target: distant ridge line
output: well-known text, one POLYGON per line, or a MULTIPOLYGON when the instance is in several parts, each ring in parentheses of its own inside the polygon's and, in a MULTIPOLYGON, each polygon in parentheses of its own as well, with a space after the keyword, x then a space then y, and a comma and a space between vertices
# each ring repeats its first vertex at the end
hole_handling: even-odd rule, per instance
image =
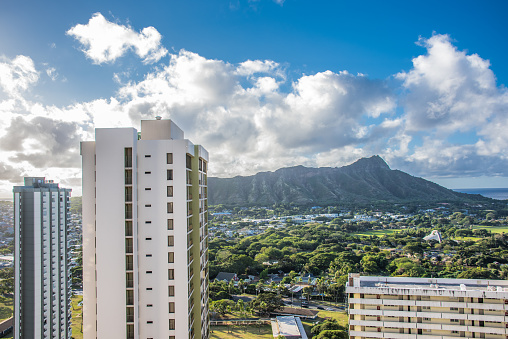
POLYGON ((240 206, 261 206, 282 203, 300 205, 325 205, 357 203, 398 203, 420 201, 441 201, 446 202, 475 201, 482 198, 453 191, 430 181, 410 175, 398 170, 392 170, 380 156, 376 155, 369 158, 362 158, 349 165, 335 168, 330 167, 314 168, 299 166, 278 169, 272 172, 262 172, 249 176, 238 176, 231 178, 222 178, 212 177, 208 178, 209 192, 208 198, 211 205, 222 204, 240 206))

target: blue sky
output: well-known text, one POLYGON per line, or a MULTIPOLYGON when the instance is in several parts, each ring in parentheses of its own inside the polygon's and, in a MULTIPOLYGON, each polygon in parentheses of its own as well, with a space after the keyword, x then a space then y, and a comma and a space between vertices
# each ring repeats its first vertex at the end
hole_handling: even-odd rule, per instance
POLYGON ((93 127, 139 126, 139 119, 150 119, 157 115, 173 119, 193 142, 202 144, 211 152, 211 175, 224 176, 245 175, 292 165, 321 166, 343 166, 361 157, 379 154, 394 168, 455 188, 480 187, 508 187, 508 162, 507 158, 508 96, 505 85, 508 81, 506 35, 508 25, 503 17, 508 8, 507 2, 439 1, 359 1, 353 2, 292 0, 224 1, 147 1, 25 2, 0 0, 0 169, 0 196, 10 195, 12 184, 19 184, 23 175, 45 175, 73 188, 80 195, 79 141, 93 138, 93 127))

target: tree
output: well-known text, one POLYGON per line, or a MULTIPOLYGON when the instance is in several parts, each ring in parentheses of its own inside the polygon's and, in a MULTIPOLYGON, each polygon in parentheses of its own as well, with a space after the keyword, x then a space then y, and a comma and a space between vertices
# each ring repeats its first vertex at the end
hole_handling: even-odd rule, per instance
POLYGON ((403 248, 404 252, 411 254, 423 254, 423 249, 421 243, 416 242, 412 242, 408 244, 403 248))
POLYGON ((261 281, 259 281, 256 285, 256 296, 259 292, 264 291, 264 283, 261 281))
POLYGON ((343 334, 337 333, 327 333, 326 336, 319 337, 321 338, 337 338, 342 339, 342 338, 346 339, 347 337, 346 330, 347 329, 342 326, 334 319, 327 319, 322 322, 315 325, 311 328, 311 333, 315 336, 316 336, 326 331, 330 331, 334 332, 336 331, 344 333, 345 336, 340 336, 343 334), (330 335, 332 335, 339 335, 336 337, 330 335))
POLYGON ((5 294, 13 294, 14 292, 14 278, 8 278, 0 281, 0 293, 5 294))
POLYGON ((286 284, 290 284, 292 280, 293 279, 289 276, 285 276, 282 280, 281 283, 286 284))
POLYGON ((14 268, 10 267, 8 267, 0 269, 0 279, 5 279, 9 278, 14 277, 14 268))
POLYGON ((323 301, 324 299, 324 295, 328 288, 328 282, 323 278, 318 278, 317 281, 316 287, 319 294, 321 294, 322 298, 323 301))
POLYGON ((267 293, 262 293, 258 295, 255 299, 251 301, 251 307, 259 313, 263 315, 268 315, 276 310, 279 310, 283 308, 284 304, 281 296, 271 292, 265 292, 267 293))
POLYGON ((313 338, 320 339, 348 339, 348 335, 346 331, 342 330, 325 330, 321 332, 315 337, 313 338))
POLYGON ((240 292, 242 295, 245 291, 246 284, 245 283, 243 280, 239 280, 238 285, 239 290, 240 288, 240 292))
POLYGON ((231 281, 230 279, 228 286, 228 290, 229 294, 232 294, 234 289, 235 289, 234 282, 233 278, 231 281))
POLYGON ((236 304, 236 309, 240 314, 243 318, 245 316, 245 312, 246 310, 244 301, 242 299, 238 299, 237 303, 236 304))
POLYGON ((311 295, 313 291, 313 287, 308 286, 303 288, 302 293, 307 299, 308 300, 309 300, 311 295))
POLYGON ((211 305, 210 306, 210 310, 219 314, 223 316, 231 310, 235 305, 234 301, 227 299, 221 299, 223 300, 212 301, 211 305))
POLYGON ((478 267, 474 268, 468 269, 460 273, 457 277, 459 279, 497 279, 496 275, 492 273, 492 271, 478 267))
POLYGON ((487 220, 491 220, 495 219, 496 215, 494 212, 490 212, 486 214, 486 218, 487 220))

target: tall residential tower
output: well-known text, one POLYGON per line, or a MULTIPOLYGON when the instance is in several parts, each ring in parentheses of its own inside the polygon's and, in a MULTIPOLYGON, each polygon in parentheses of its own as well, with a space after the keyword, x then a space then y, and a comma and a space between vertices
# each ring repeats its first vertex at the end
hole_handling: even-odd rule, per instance
POLYGON ((209 338, 208 301, 207 177, 208 155, 206 150, 184 138, 184 132, 172 121, 158 119, 141 121, 141 133, 133 128, 115 128, 95 129, 95 141, 81 142, 81 152, 83 164, 83 239, 84 339, 107 338, 170 338, 209 338))
POLYGON ((14 270, 15 280, 14 293, 14 338, 59 338, 64 339, 71 338, 70 285, 70 273, 68 263, 67 232, 67 224, 70 217, 70 189, 59 188, 58 184, 46 180, 42 177, 25 177, 25 186, 14 186, 14 242, 15 246, 14 257, 15 266, 14 270))

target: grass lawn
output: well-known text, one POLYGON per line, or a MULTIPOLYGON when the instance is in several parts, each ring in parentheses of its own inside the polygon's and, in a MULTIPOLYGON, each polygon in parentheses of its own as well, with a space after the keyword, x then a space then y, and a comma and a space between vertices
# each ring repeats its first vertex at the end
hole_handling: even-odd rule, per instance
POLYGON ((72 333, 72 337, 76 339, 82 339, 83 337, 83 333, 81 332, 82 310, 82 306, 78 306, 78 303, 82 301, 83 300, 83 296, 79 295, 74 295, 71 299, 71 306, 72 318, 71 323, 72 333))
POLYGON ((273 338, 271 327, 270 325, 262 325, 258 327, 256 324, 251 326, 230 326, 228 331, 228 326, 210 326, 211 333, 210 338, 225 339, 241 338, 244 339, 267 338, 273 338))
POLYGON ((508 226, 492 226, 480 225, 477 225, 473 226, 473 229, 485 229, 490 231, 493 233, 508 233, 508 226))
POLYGON ((0 295, 0 321, 2 321, 9 318, 13 316, 13 298, 0 295))
MULTIPOLYGON (((479 225, 475 225, 471 228, 476 229, 485 229, 490 231, 493 233, 508 233, 508 226, 493 226, 479 225)), ((452 239, 462 241, 478 241, 484 238, 482 237, 455 237, 452 239)))
POLYGON ((453 240, 464 241, 478 241, 484 238, 478 237, 453 237, 453 240))
POLYGON ((356 233, 352 233, 351 235, 358 236, 377 236, 390 235, 394 233, 402 231, 402 229, 382 229, 378 230, 373 230, 360 232, 356 233))

